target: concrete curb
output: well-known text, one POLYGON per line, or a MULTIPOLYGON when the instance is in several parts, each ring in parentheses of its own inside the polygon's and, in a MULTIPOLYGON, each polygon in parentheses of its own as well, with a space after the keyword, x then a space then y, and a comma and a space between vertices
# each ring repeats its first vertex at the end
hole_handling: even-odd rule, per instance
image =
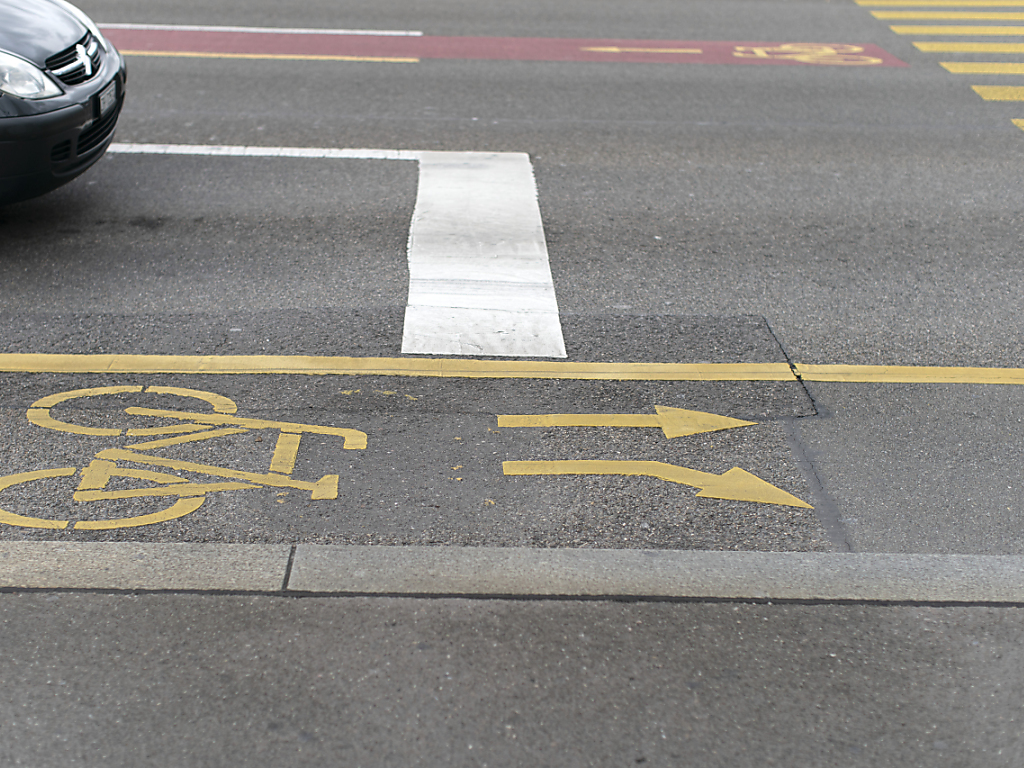
POLYGON ((780 553, 635 550, 349 546, 284 545, 0 542, 0 589, 64 589, 267 592, 336 595, 374 595, 692 599, 734 599, 967 603, 1024 603, 1024 556, 780 553))

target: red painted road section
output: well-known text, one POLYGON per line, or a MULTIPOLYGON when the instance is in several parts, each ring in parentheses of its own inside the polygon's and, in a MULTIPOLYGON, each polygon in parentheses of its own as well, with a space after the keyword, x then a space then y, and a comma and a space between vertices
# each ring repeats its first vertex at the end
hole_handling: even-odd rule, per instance
POLYGON ((876 46, 826 43, 648 40, 481 37, 339 35, 298 34, 285 32, 262 32, 119 29, 104 29, 104 34, 122 51, 217 54, 380 57, 385 58, 646 63, 683 63, 803 66, 865 66, 906 67, 905 63, 876 46))

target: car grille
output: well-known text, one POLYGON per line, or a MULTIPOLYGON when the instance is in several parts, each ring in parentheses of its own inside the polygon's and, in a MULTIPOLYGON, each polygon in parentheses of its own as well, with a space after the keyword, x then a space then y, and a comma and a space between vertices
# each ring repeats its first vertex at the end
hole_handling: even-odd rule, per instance
POLYGON ((77 156, 82 157, 100 145, 108 138, 115 128, 121 106, 120 102, 106 114, 107 115, 96 121, 79 135, 77 145, 77 156))
POLYGON ((100 46, 98 41, 91 33, 87 33, 78 43, 48 58, 45 63, 48 70, 66 85, 74 85, 84 82, 94 76, 100 68, 100 46), (81 55, 84 50, 85 56, 81 55))
POLYGON ((71 158, 71 140, 69 139, 58 143, 51 149, 51 161, 55 164, 66 162, 71 158))

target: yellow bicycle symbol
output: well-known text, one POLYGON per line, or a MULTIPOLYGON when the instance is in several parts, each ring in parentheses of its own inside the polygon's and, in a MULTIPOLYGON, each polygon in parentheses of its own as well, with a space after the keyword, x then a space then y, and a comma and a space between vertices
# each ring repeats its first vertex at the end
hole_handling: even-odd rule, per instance
MULTIPOLYGON (((109 519, 80 520, 72 525, 72 530, 101 530, 140 526, 175 519, 196 511, 204 502, 208 492, 276 487, 308 491, 311 499, 337 499, 339 475, 326 475, 314 482, 292 478, 301 436, 309 433, 342 437, 344 449, 365 449, 367 434, 353 429, 238 417, 236 403, 218 394, 185 388, 131 385, 74 390, 50 395, 35 402, 26 413, 28 420, 39 427, 73 434, 99 436, 153 437, 158 438, 99 451, 85 468, 65 467, 18 473, 0 477, 0 491, 26 483, 81 475, 72 499, 79 503, 144 498, 176 498, 168 508, 152 513, 109 519), (126 407, 127 415, 171 420, 163 426, 124 430, 104 427, 93 427, 61 421, 50 415, 53 407, 73 399, 141 392, 195 398, 212 406, 213 413, 126 407), (268 472, 258 473, 157 456, 147 452, 166 447, 248 432, 255 430, 277 430, 278 436, 268 472), (218 482, 194 482, 178 475, 141 467, 152 467, 219 478, 218 482), (109 487, 114 478, 147 482, 155 485, 123 489, 109 487)), ((70 520, 54 520, 19 514, 0 509, 0 523, 23 527, 63 530, 69 527, 70 520)))
POLYGON ((834 65, 875 65, 883 63, 881 59, 863 54, 864 48, 860 46, 839 44, 793 43, 788 43, 773 47, 755 46, 737 46, 732 55, 742 58, 749 58, 783 60, 791 60, 809 64, 834 65))

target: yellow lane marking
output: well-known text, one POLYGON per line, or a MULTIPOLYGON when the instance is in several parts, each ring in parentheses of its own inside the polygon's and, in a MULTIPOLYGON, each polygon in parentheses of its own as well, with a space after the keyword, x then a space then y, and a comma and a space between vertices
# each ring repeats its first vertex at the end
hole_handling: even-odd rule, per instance
POLYGON ((721 475, 716 475, 657 461, 577 460, 564 461, 503 461, 504 475, 601 475, 648 476, 701 489, 697 496, 702 497, 745 501, 806 508, 814 508, 794 496, 737 467, 732 468, 721 475))
POLYGON ((1024 369, 973 368, 910 366, 810 365, 798 364, 795 367, 801 378, 807 381, 826 382, 889 383, 948 383, 971 384, 1024 384, 1024 369))
POLYGON ((1020 0, 855 0, 857 5, 871 7, 1024 7, 1024 3, 1020 0))
POLYGON ((203 356, 111 355, 0 354, 0 372, 30 373, 185 374, 256 374, 359 375, 452 378, 522 378, 531 379, 681 381, 791 381, 796 379, 787 363, 747 364, 595 363, 577 363, 542 361, 475 360, 457 359, 320 357, 306 356, 203 356))
POLYGON ((553 414, 531 415, 497 415, 498 428, 541 427, 646 427, 661 428, 668 439, 702 433, 755 425, 755 422, 743 421, 715 414, 655 405, 657 415, 637 414, 553 414))
MULTIPOLYGON (((650 381, 794 381, 798 380, 787 363, 739 364, 604 363, 555 362, 547 361, 282 356, 213 356, 0 354, 0 373, 70 373, 220 375, 287 374, 301 375, 394 376, 448 378, 485 378, 650 381)), ((865 381, 894 382, 1024 384, 1024 369, 959 367, 815 365, 796 364, 795 371, 808 380, 847 380, 842 378, 817 379, 810 376, 844 376, 853 371, 865 381)), ((350 430, 208 414, 135 408, 125 410, 134 415, 163 416, 214 425, 230 424, 252 429, 273 428, 287 432, 308 431, 341 436, 350 430)), ((86 393, 139 392, 139 386, 90 388, 43 398, 33 406, 58 398, 62 401, 86 393)), ((1012 100, 1024 99, 1024 87, 973 86, 975 90, 1012 91, 1017 95, 1012 100)), ((92 429, 75 425, 63 425, 64 431, 92 429)), ((122 434, 117 430, 108 430, 98 434, 122 434)))
POLYGON ((1024 87, 1016 86, 977 86, 971 86, 975 92, 985 100, 990 101, 1024 101, 1024 87))
POLYGON ((948 71, 955 74, 996 74, 1017 75, 1024 74, 1024 63, 986 62, 940 62, 940 65, 948 71))
POLYGON ((1024 54, 1024 43, 998 43, 964 42, 924 41, 912 43, 921 52, 948 53, 980 53, 1003 54, 1024 54))
POLYGON ((271 462, 269 471, 284 474, 290 474, 294 469, 301 436, 300 434, 281 432, 271 462))
POLYGON ((1014 119, 1013 122, 1016 126, 1024 130, 1024 119, 1014 119))
POLYGON ((968 35, 991 36, 1024 36, 1024 26, 971 26, 917 25, 895 25, 889 27, 894 33, 904 35, 954 35, 963 36, 968 35))
POLYGON ((979 12, 925 11, 872 11, 874 18, 890 20, 900 19, 937 20, 977 20, 1000 21, 1024 21, 1024 13, 1014 12, 979 12))
POLYGON ((419 63, 419 58, 397 57, 376 57, 333 55, 273 54, 226 53, 135 50, 121 50, 120 54, 128 56, 229 59, 274 60, 331 61, 389 63, 419 63))
POLYGON ((631 47, 583 47, 579 50, 591 52, 620 53, 653 53, 688 54, 701 54, 703 49, 685 48, 653 48, 631 47))

